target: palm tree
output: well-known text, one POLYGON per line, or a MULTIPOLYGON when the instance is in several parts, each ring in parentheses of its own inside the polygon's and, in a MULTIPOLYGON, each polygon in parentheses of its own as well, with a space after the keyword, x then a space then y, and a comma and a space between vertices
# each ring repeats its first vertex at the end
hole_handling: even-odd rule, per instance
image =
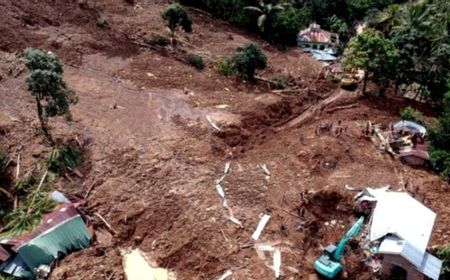
POLYGON ((248 6, 244 8, 244 9, 257 12, 259 16, 257 20, 257 24, 261 31, 265 33, 265 29, 266 25, 270 23, 277 12, 284 10, 284 8, 282 4, 274 4, 276 5, 269 3, 270 4, 265 4, 263 0, 259 0, 259 7, 253 6, 248 6))
POLYGON ((403 11, 400 5, 396 4, 394 4, 389 6, 385 9, 377 14, 376 18, 376 22, 378 29, 384 33, 386 35, 387 35, 391 32, 394 27, 401 25, 403 21, 402 17, 403 11))

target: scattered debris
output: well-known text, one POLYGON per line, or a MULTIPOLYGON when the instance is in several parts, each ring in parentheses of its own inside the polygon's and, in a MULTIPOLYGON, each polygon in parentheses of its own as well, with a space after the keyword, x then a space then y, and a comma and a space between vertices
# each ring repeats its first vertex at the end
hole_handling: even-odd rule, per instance
POLYGON ((228 271, 224 271, 226 272, 220 276, 217 280, 224 280, 231 276, 232 276, 233 272, 230 270, 226 270, 228 271))
POLYGON ((147 259, 139 249, 135 249, 130 252, 122 252, 123 256, 124 268, 127 280, 140 280, 144 279, 159 280, 174 280, 176 279, 174 274, 165 269, 157 267, 150 265, 147 259))
POLYGON ((50 199, 58 203, 70 203, 70 200, 67 199, 64 194, 56 190, 49 194, 50 199))
POLYGON ((259 223, 256 229, 252 235, 252 239, 256 241, 257 240, 258 240, 264 228, 269 220, 271 216, 266 214, 264 214, 259 223))
POLYGON ((273 266, 275 273, 275 277, 278 278, 279 278, 280 274, 281 264, 281 252, 277 249, 275 249, 273 255, 273 266))
POLYGON ((229 216, 229 220, 238 225, 239 225, 242 229, 243 225, 238 219, 233 216, 229 216))
POLYGON ((263 171, 267 176, 271 176, 271 174, 268 169, 266 165, 267 164, 264 164, 260 165, 260 166, 263 171))
POLYGON ((207 114, 206 119, 213 128, 220 132, 223 130, 214 123, 209 115, 208 116, 207 114))

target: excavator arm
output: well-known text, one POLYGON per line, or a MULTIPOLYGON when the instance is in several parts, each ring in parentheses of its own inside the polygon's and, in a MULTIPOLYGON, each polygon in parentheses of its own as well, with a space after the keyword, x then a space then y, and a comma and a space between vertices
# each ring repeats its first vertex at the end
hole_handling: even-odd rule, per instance
POLYGON ((333 259, 336 261, 340 262, 344 254, 345 247, 347 243, 350 239, 358 234, 362 226, 364 221, 364 217, 360 217, 356 223, 351 227, 340 241, 337 246, 335 251, 333 255, 333 259))

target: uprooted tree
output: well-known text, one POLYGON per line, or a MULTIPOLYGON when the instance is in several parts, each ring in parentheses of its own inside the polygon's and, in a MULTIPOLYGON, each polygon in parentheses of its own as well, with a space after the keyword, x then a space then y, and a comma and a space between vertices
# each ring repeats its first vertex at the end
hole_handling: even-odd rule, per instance
POLYGON ((175 31, 179 25, 184 31, 188 33, 192 32, 192 22, 187 12, 180 4, 176 3, 169 5, 165 10, 162 15, 163 19, 167 22, 167 25, 170 30, 172 34, 172 39, 175 35, 175 31))
POLYGON ((48 118, 56 116, 66 115, 70 116, 69 106, 76 101, 75 95, 66 85, 62 78, 63 70, 62 64, 57 56, 50 52, 45 52, 39 49, 27 48, 25 51, 25 64, 30 71, 30 73, 26 79, 29 91, 35 97, 38 116, 42 131, 52 146, 54 142, 49 130, 48 123, 48 118))

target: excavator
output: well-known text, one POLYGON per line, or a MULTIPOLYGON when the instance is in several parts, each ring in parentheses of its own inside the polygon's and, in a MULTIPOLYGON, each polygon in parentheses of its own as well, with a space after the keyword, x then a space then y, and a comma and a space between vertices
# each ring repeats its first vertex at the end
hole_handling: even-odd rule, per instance
POLYGON ((354 236, 358 235, 364 221, 364 217, 360 217, 356 223, 352 226, 340 241, 337 246, 332 244, 327 246, 324 250, 322 255, 315 261, 314 265, 314 269, 321 275, 329 279, 332 279, 338 275, 342 270, 343 266, 340 262, 344 254, 345 247, 347 242, 354 236))

